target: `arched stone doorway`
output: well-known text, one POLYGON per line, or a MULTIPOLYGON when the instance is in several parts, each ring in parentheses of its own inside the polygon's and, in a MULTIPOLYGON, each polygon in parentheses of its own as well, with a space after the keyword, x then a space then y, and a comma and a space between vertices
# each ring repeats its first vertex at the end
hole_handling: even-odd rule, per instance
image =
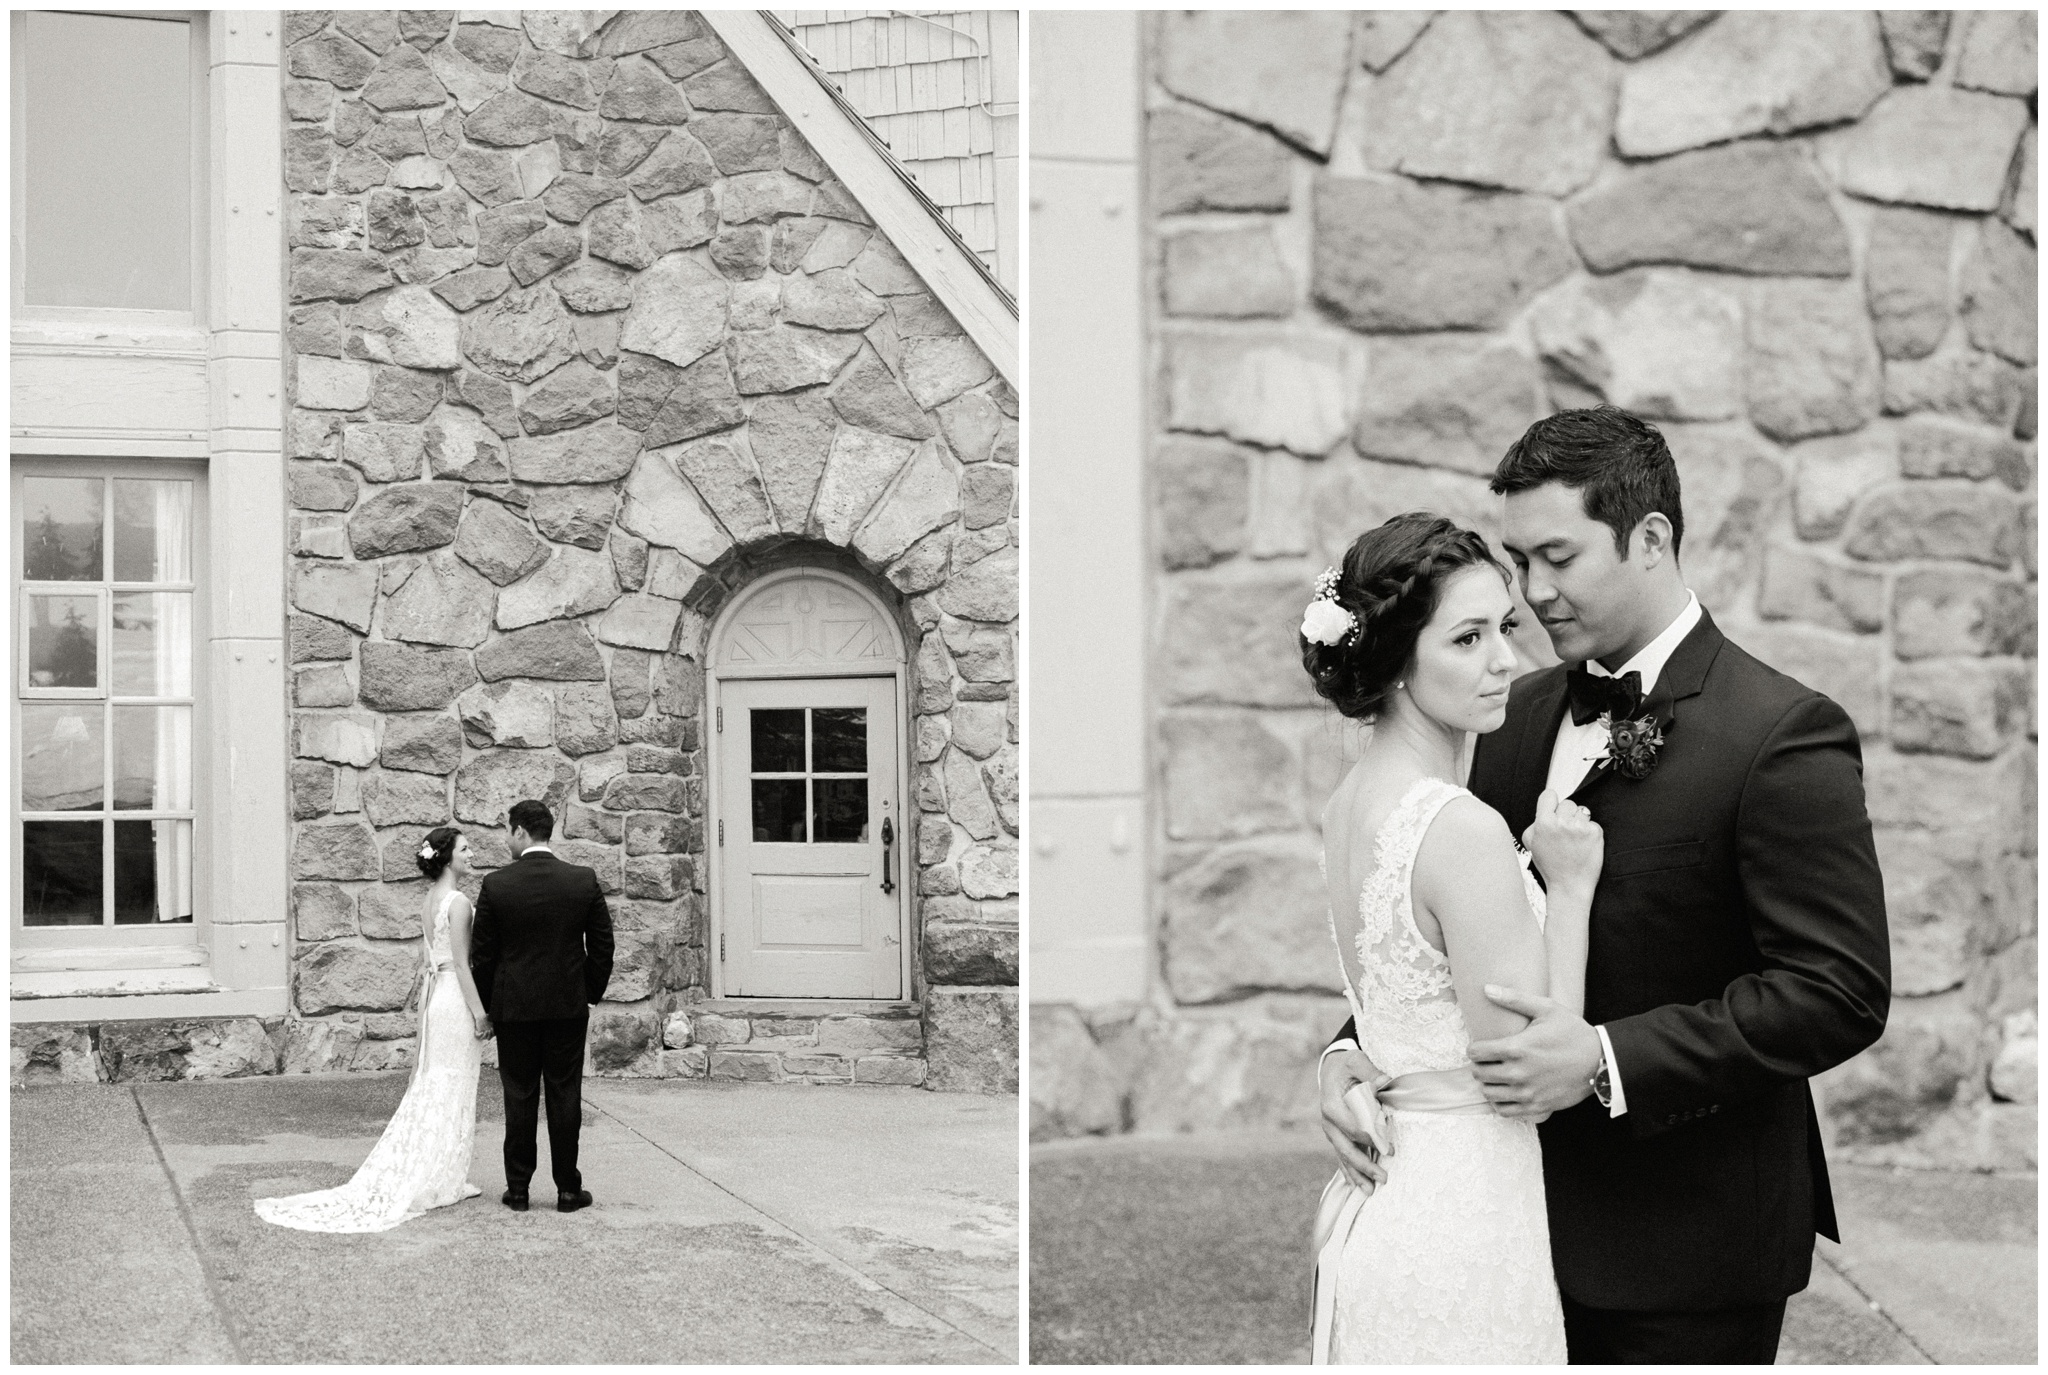
POLYGON ((769 573, 741 591, 716 617, 707 646, 707 820, 710 993, 721 998, 905 1000, 911 996, 909 894, 915 886, 915 852, 906 818, 908 658, 896 621, 871 592, 847 575, 813 566, 769 573))

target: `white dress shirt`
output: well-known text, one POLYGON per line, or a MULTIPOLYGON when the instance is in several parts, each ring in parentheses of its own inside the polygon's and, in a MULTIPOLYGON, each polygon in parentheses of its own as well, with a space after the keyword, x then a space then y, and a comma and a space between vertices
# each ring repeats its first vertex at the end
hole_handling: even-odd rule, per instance
MULTIPOLYGON (((1597 721, 1576 725, 1566 711, 1553 746, 1546 787, 1568 798, 1584 781, 1593 763, 1606 753, 1607 740, 1597 721)), ((1633 670, 1640 675, 1642 695, 1647 698, 1674 650, 1700 621, 1702 613, 1696 594, 1689 593, 1687 605, 1669 625, 1613 674, 1597 661, 1588 659, 1583 667, 1594 676, 1619 676, 1633 670)), ((1627 1110, 1622 1078, 1605 1026, 1596 1026, 1609 1076, 1611 1117, 1621 1117, 1627 1110)))
MULTIPOLYGON (((1545 787, 1567 798, 1584 782, 1592 764, 1606 752, 1606 740, 1596 721, 1576 726, 1566 713, 1555 739, 1545 787)), ((1687 603, 1671 624, 1613 674, 1595 660, 1585 661, 1584 669, 1597 676, 1619 676, 1633 670, 1639 674, 1642 694, 1646 699, 1673 652, 1700 620, 1703 614, 1696 595, 1689 592, 1687 603)), ((1610 1081, 1610 1118, 1625 1115, 1627 1107, 1621 1074, 1605 1027, 1595 1025, 1610 1081)), ((1357 1048, 1357 1043, 1347 1037, 1326 1048, 1324 1057, 1334 1050, 1357 1048)))
MULTIPOLYGON (((1607 739, 1597 721, 1575 726, 1568 713, 1562 721, 1553 746, 1546 787, 1568 798, 1584 781, 1593 763, 1606 753, 1607 739)), ((1596 660, 1587 660, 1583 666, 1588 673, 1600 677, 1620 676, 1634 670, 1640 675, 1641 692, 1647 699, 1672 653, 1698 623, 1703 614, 1696 595, 1690 594, 1686 605, 1669 626, 1622 666, 1618 673, 1611 673, 1596 660)))

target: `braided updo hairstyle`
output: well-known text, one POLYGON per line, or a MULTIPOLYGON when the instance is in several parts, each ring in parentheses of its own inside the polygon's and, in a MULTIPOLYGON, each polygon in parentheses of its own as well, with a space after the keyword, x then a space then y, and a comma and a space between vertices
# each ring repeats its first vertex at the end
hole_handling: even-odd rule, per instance
POLYGON ((1337 604, 1357 616, 1357 631, 1334 646, 1299 638, 1303 664, 1318 693, 1347 718, 1376 718, 1412 658, 1420 632, 1434 614, 1445 585, 1458 570, 1475 566, 1491 567, 1507 582, 1508 574, 1493 557, 1482 536, 1434 513, 1416 511, 1397 516, 1356 539, 1343 558, 1335 594, 1337 604))
POLYGON ((420 850, 415 851, 415 860, 422 873, 431 880, 439 877, 451 861, 455 845, 461 834, 456 828, 443 826, 433 829, 425 836, 420 850))

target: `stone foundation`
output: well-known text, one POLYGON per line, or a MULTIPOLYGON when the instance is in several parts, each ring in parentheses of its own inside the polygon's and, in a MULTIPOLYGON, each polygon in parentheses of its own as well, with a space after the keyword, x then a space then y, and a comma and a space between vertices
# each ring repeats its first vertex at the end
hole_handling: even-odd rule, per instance
POLYGON ((862 1012, 838 1011, 796 1003, 761 1008, 736 1000, 697 1003, 668 1017, 658 1053, 661 1074, 749 1082, 865 1083, 918 1086, 926 1082, 924 1026, 918 1006, 898 1004, 862 1012))
MULTIPOLYGON (((1298 663, 1294 631, 1316 575, 1362 531, 1408 509, 1432 508, 1493 534, 1497 514, 1484 477, 1528 423, 1555 409, 1611 401, 1659 424, 1682 472, 1686 577, 1733 641, 1838 701, 1858 725, 1891 918, 1895 1004, 1884 1040, 1819 1086, 1838 1158, 1952 1166, 2030 1166, 2034 1160, 2036 429, 2034 15, 2020 12, 1441 12, 1152 15, 1147 36, 1148 252, 1155 387, 1154 898, 1160 955, 1143 1008, 1033 1009, 1033 1133, 1203 1128, 1314 1120, 1314 1055, 1345 1017, 1316 864, 1320 807, 1357 752, 1355 733, 1317 701, 1298 663)), ((1551 655, 1527 613, 1520 639, 1533 667, 1551 655)))
POLYGON ((10 1086, 16 1088, 52 1084, 85 1084, 101 1082, 149 1082, 235 1078, 286 1073, 287 1025, 284 1018, 195 1019, 96 1023, 15 1024, 11 1030, 10 1086))

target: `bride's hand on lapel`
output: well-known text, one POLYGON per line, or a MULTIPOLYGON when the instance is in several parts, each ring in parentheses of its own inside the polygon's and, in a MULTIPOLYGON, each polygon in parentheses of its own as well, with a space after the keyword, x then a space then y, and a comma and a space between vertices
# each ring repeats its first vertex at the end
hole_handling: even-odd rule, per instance
MULTIPOLYGON (((1323 1132, 1339 1159, 1340 1168, 1350 1182, 1369 1195, 1377 1185, 1386 1182, 1386 1170, 1365 1123, 1360 1123, 1344 1096, 1356 1085, 1374 1086, 1384 1078, 1363 1051, 1353 1049, 1328 1053, 1322 1060, 1320 1070, 1320 1104, 1323 1132)), ((1390 1144, 1387 1154, 1394 1153, 1390 1144)))
POLYGON ((1530 853, 1548 891, 1560 896, 1576 892, 1588 908, 1604 863, 1604 831, 1592 820, 1588 809, 1547 788, 1539 796, 1535 818, 1523 834, 1522 844, 1530 853))

